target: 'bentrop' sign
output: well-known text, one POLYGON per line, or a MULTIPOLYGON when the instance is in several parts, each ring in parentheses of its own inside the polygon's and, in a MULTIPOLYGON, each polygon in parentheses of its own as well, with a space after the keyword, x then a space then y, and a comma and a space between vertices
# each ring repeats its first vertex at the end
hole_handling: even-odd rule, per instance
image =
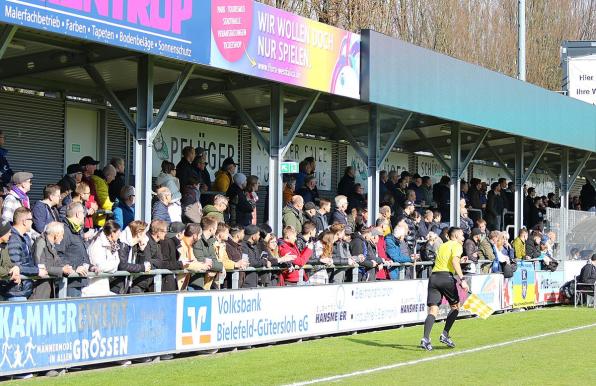
POLYGON ((209 46, 208 34, 209 29, 208 2, 194 0, 0 0, 2 7, 0 21, 44 30, 74 37, 169 57, 204 64, 208 62, 209 46))

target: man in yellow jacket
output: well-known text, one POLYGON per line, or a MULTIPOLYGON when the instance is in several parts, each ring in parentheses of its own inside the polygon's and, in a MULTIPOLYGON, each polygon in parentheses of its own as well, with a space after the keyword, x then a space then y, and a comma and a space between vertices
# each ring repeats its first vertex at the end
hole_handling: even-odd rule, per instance
POLYGON ((524 259, 526 256, 526 242, 528 238, 528 233, 527 229, 523 228, 522 228, 519 233, 518 237, 513 241, 514 254, 516 259, 524 259))
POLYGON ((236 172, 237 165, 231 157, 227 157, 223 162, 220 169, 215 176, 215 181, 212 188, 213 191, 226 193, 230 186, 232 182, 232 177, 236 172))
POLYGON ((109 194, 109 184, 115 179, 117 172, 115 168, 111 165, 107 165, 102 170, 103 177, 99 175, 94 175, 90 177, 95 187, 96 197, 100 212, 99 214, 94 215, 94 225, 97 227, 103 227, 107 218, 107 214, 104 212, 111 212, 114 204, 110 199, 109 194))

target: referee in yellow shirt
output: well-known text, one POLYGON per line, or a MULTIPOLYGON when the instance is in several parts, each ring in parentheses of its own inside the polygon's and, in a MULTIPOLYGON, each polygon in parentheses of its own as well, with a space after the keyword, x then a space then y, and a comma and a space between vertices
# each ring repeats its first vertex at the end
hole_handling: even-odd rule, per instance
POLYGON ((462 258, 463 250, 464 234, 461 228, 453 227, 448 230, 449 241, 442 244, 439 248, 436 255, 435 264, 429 279, 427 304, 428 306, 428 314, 424 324, 424 336, 421 341, 421 347, 428 351, 433 350, 430 339, 430 334, 438 313, 442 298, 444 296, 452 308, 446 319, 444 330, 440 337, 440 342, 445 344, 452 349, 455 345, 449 336, 449 332, 455 321, 459 312, 459 297, 457 287, 457 279, 459 279, 462 289, 468 292, 469 288, 465 281, 461 268, 460 263, 465 262, 462 258))

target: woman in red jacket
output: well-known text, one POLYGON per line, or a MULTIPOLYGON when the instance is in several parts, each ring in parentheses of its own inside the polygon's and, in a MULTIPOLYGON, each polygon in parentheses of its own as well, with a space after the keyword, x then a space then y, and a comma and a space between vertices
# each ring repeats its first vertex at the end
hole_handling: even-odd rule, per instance
MULTIPOLYGON (((292 261, 293 266, 298 268, 297 270, 292 268, 282 273, 284 281, 286 285, 295 285, 299 282, 299 268, 303 266, 308 262, 313 252, 313 245, 310 241, 301 253, 296 246, 297 230, 291 226, 286 226, 283 231, 283 239, 279 246, 279 256, 283 258, 287 256, 296 256, 292 261)), ((306 283, 308 279, 305 272, 303 279, 306 283)))

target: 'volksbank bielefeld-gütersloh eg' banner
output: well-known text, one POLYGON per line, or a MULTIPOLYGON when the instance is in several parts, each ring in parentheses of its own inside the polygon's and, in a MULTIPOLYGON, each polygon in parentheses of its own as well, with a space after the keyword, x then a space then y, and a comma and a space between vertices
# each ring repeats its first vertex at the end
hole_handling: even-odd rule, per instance
POLYGON ((208 65, 270 80, 359 99, 360 49, 360 35, 343 30, 249 0, 1 0, 0 22, 37 29, 194 63, 208 65))
MULTIPOLYGON (((0 374, 5 375, 63 368, 185 351, 196 351, 279 342, 307 337, 422 322, 426 316, 427 279, 364 283, 348 283, 340 285, 290 287, 226 291, 204 291, 192 293, 151 294, 43 301, 0 303, 0 374)), ((495 310, 502 309, 503 275, 474 275, 470 280, 475 293, 495 310)))

